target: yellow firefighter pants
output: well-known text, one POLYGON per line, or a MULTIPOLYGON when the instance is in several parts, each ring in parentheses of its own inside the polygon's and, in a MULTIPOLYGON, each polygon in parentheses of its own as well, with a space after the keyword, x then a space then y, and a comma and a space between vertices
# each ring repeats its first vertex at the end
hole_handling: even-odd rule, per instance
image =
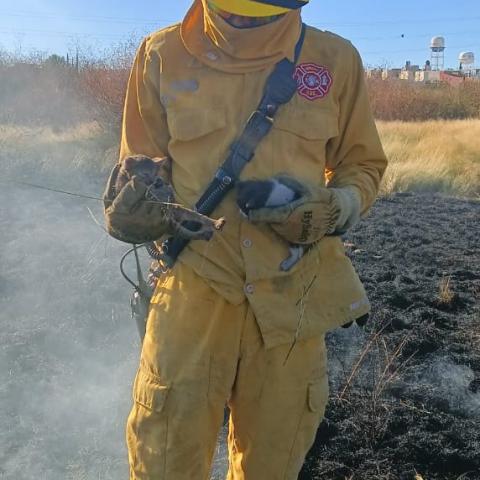
POLYGON ((229 304, 186 266, 178 264, 174 273, 161 279, 153 298, 140 364, 133 389, 134 404, 128 420, 127 433, 131 480, 208 480, 218 432, 221 428, 225 403, 231 408, 229 439, 229 467, 228 480, 296 480, 307 452, 313 442, 317 428, 323 416, 328 396, 328 386, 324 337, 318 337, 297 343, 286 362, 290 344, 265 350, 254 315, 247 302, 239 306, 229 304))

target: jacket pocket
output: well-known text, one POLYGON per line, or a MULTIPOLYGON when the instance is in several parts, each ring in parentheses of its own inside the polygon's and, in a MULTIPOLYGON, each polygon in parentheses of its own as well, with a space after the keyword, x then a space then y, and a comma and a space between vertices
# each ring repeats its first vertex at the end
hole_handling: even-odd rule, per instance
POLYGON ((150 373, 146 372, 140 368, 137 373, 134 384, 133 393, 133 398, 136 403, 154 412, 159 413, 163 410, 168 395, 169 387, 160 383, 160 381, 150 373))
POLYGON ((167 122, 172 140, 177 140, 182 142, 186 142, 206 136, 218 130, 223 129, 226 125, 226 115, 224 109, 202 108, 185 108, 181 109, 169 108, 167 111, 167 122))
POLYGON ((325 170, 328 141, 338 135, 338 119, 334 112, 320 109, 300 107, 296 108, 285 108, 274 122, 270 140, 272 146, 273 158, 272 170, 274 174, 282 172, 290 174, 299 180, 319 184, 325 184, 325 170))
POLYGON ((199 106, 195 108, 177 108, 172 107, 167 109, 167 122, 170 134, 168 149, 169 156, 173 159, 172 178, 172 183, 174 187, 177 201, 189 207, 193 206, 203 192, 213 176, 219 165, 224 158, 231 140, 228 135, 227 117, 225 108, 220 107, 216 108, 199 106))
POLYGON ((335 113, 329 110, 316 109, 312 108, 300 108, 291 106, 290 108, 286 108, 282 115, 278 116, 274 123, 274 127, 278 130, 284 131, 307 140, 327 140, 337 136, 339 132, 338 122, 338 118, 335 113))

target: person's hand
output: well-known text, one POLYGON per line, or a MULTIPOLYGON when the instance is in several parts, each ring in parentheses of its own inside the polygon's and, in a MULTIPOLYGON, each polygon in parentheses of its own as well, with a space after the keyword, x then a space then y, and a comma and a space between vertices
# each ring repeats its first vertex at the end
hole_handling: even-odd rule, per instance
POLYGON ((317 241, 327 235, 343 233, 360 219, 361 201, 359 192, 355 187, 329 188, 304 184, 288 176, 279 176, 274 179, 281 184, 293 190, 296 194, 296 199, 284 205, 275 207, 253 208, 248 211, 248 218, 253 223, 268 223, 278 234, 291 243, 308 245, 317 241))
POLYGON ((349 322, 343 325, 342 328, 347 329, 351 327, 355 322, 360 328, 364 328, 368 322, 369 318, 369 314, 367 314, 354 321, 349 322))
MULTIPOLYGON (((221 229, 225 223, 223 219, 215 221, 198 213, 177 204, 158 200, 160 194, 152 195, 151 191, 155 184, 147 185, 140 175, 134 175, 123 185, 118 193, 115 184, 118 188, 118 176, 122 168, 118 164, 112 171, 104 197, 105 217, 107 232, 117 239, 127 243, 138 244, 155 241, 166 235, 177 235, 183 238, 193 240, 197 239, 208 240, 212 237, 214 232, 221 229)), ((166 184, 159 188, 172 188, 166 184)))
MULTIPOLYGON (((148 186, 139 177, 135 176, 125 184, 117 194, 107 187, 104 197, 106 227, 109 234, 121 241, 134 244, 139 244, 160 239, 163 235, 173 233, 173 227, 169 212, 168 204, 160 202, 147 198, 148 186)), ((118 173, 114 169, 112 177, 118 173)), ((109 184, 113 181, 111 177, 109 184)))

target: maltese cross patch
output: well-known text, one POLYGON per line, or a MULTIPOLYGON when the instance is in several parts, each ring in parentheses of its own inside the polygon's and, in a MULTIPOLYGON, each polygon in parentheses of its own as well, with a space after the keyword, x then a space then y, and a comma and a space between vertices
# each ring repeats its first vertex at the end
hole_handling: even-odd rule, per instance
POLYGON ((327 67, 311 63, 304 63, 297 66, 294 74, 294 78, 296 81, 298 86, 297 91, 303 97, 311 101, 323 98, 328 94, 333 83, 332 75, 327 67))

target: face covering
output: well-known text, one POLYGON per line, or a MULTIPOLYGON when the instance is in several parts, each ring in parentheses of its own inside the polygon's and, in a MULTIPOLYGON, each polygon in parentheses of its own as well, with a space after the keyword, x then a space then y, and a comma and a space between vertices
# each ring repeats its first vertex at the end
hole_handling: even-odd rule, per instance
POLYGON ((286 57, 293 60, 295 47, 301 32, 301 18, 299 10, 292 10, 275 21, 255 28, 235 28, 208 7, 207 0, 195 0, 182 23, 181 28, 182 39, 186 49, 201 62, 214 69, 230 73, 245 73, 264 69, 278 62, 286 57))

